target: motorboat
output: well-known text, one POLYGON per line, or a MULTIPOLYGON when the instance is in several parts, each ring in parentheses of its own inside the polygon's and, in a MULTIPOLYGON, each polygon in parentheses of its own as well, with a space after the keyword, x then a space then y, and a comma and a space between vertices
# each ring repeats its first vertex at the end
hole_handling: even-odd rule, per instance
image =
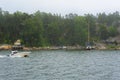
POLYGON ((28 51, 24 52, 19 52, 16 50, 12 51, 11 50, 11 54, 9 54, 9 57, 29 57, 29 54, 32 52, 26 52, 28 51))
POLYGON ((21 44, 21 40, 18 39, 14 44, 12 47, 12 49, 11 54, 7 55, 10 57, 29 57, 29 54, 32 52, 24 51, 20 51, 23 50, 24 45, 23 47, 21 44))
POLYGON ((86 50, 91 50, 93 48, 90 46, 86 46, 86 50))

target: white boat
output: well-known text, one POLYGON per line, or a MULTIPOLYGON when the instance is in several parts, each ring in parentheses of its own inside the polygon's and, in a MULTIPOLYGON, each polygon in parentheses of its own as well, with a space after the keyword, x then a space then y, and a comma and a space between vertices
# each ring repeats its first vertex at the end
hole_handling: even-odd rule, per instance
POLYGON ((86 45, 86 50, 91 50, 92 48, 92 46, 88 45, 87 47, 86 45))
POLYGON ((29 57, 29 54, 32 52, 18 52, 16 49, 15 51, 11 51, 11 55, 10 53, 9 57, 29 57))

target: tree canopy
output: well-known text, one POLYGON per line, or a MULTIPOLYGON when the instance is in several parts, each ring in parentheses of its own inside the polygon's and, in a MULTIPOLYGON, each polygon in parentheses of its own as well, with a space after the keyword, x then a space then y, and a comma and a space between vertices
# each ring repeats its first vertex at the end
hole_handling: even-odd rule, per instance
POLYGON ((12 14, 7 11, 3 11, 0 7, 0 44, 6 43, 7 44, 11 44, 18 39, 20 39, 24 45, 29 46, 55 46, 72 45, 70 46, 77 45, 85 45, 86 41, 87 43, 88 30, 88 26, 89 24, 90 34, 90 41, 96 41, 105 40, 109 38, 109 37, 113 37, 119 35, 120 20, 120 16, 119 12, 116 12, 108 14, 102 13, 98 13, 97 16, 95 16, 91 14, 86 14, 83 16, 82 16, 75 14, 70 13, 65 16, 63 16, 56 14, 47 13, 38 11, 33 14, 30 14, 17 11, 18 12, 12 13, 12 14))

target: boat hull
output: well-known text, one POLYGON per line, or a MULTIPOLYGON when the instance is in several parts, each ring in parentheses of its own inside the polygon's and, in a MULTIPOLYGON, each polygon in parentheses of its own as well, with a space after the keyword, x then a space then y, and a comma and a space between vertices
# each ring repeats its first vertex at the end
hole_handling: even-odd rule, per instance
POLYGON ((10 57, 29 57, 29 54, 32 52, 19 52, 13 55, 10 55, 10 57))

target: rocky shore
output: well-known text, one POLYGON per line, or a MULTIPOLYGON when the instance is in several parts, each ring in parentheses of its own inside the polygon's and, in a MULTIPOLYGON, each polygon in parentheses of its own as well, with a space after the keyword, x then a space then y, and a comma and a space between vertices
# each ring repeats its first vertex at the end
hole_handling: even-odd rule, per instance
MULTIPOLYGON (((49 47, 23 47, 23 50, 86 50, 86 48, 82 46, 49 46, 51 47, 47 46, 49 47)), ((94 46, 92 46, 92 49, 97 50, 120 50, 120 46, 110 46, 103 44, 98 44, 94 46)), ((12 49, 12 45, 6 45, 8 44, 4 45, 0 45, 0 50, 11 50, 12 49)))

